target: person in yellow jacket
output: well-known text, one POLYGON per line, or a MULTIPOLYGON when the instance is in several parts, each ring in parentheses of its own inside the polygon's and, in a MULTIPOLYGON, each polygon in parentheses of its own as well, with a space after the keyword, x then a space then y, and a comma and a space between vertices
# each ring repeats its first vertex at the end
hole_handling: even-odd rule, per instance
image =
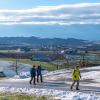
POLYGON ((79 90, 79 81, 81 77, 80 70, 79 71, 79 66, 76 66, 72 71, 72 78, 73 82, 70 88, 71 89, 73 89, 74 84, 77 83, 76 86, 76 90, 79 90))

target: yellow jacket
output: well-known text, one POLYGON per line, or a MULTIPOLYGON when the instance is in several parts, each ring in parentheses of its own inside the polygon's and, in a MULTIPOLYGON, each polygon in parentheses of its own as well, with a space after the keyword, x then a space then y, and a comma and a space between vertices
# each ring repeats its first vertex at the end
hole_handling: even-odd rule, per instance
POLYGON ((80 70, 78 69, 73 69, 72 72, 72 80, 80 80, 80 70))

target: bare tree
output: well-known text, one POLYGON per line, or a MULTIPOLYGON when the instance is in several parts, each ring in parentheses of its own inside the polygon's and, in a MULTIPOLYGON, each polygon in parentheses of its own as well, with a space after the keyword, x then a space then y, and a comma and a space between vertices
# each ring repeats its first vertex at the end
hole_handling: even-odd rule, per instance
POLYGON ((23 66, 22 65, 17 58, 16 60, 12 62, 12 64, 8 67, 12 70, 15 71, 16 75, 20 74, 18 73, 20 69, 21 70, 25 67, 23 66))

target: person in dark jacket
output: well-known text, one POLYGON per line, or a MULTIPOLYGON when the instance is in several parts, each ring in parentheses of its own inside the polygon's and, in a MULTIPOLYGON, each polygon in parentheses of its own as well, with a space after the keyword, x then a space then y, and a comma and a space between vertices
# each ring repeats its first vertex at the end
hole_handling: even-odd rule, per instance
POLYGON ((36 85, 36 68, 34 64, 30 71, 31 76, 31 80, 28 82, 31 84, 33 80, 34 85, 36 85))
POLYGON ((42 81, 43 83, 42 74, 41 70, 42 71, 41 65, 38 65, 37 70, 37 81, 38 83, 40 79, 41 83, 42 81))

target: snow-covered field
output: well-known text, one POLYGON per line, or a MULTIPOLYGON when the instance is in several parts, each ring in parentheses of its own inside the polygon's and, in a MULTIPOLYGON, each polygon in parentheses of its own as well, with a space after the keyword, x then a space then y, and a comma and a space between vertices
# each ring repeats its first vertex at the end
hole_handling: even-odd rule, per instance
POLYGON ((39 83, 35 86, 31 85, 29 85, 29 81, 30 77, 29 70, 31 66, 26 64, 21 64, 26 68, 21 71, 19 71, 19 76, 16 76, 13 71, 9 70, 9 72, 7 72, 7 67, 11 62, 0 61, 0 65, 3 66, 3 69, 1 68, 6 74, 7 75, 12 77, 6 79, 0 80, 0 92, 10 92, 14 93, 15 92, 24 93, 40 95, 49 95, 55 97, 56 99, 67 100, 100 100, 100 66, 92 67, 90 69, 90 67, 82 69, 81 70, 82 77, 80 83, 80 89, 82 90, 76 91, 70 91, 69 89, 72 82, 71 79, 71 70, 64 69, 64 70, 53 71, 49 72, 47 71, 43 72, 44 81, 43 83, 39 83), (11 72, 13 72, 12 76, 11 74, 11 72), (10 75, 9 74, 10 71, 10 75))

